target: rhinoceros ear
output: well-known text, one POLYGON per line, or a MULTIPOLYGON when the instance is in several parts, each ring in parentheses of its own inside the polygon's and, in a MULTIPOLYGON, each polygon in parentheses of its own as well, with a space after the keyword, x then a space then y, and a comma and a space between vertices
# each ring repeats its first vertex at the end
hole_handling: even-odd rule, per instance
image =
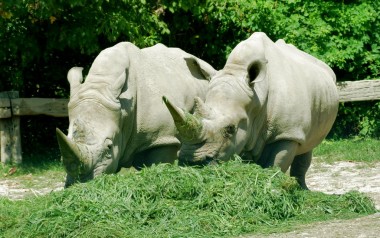
POLYGON ((256 83, 266 80, 267 74, 267 65, 268 61, 265 59, 260 59, 252 62, 248 67, 248 81, 251 85, 252 86, 256 83))
POLYGON ((204 79, 210 80, 216 73, 217 71, 210 65, 206 62, 198 58, 191 56, 193 57, 189 57, 185 58, 185 60, 189 68, 192 73, 198 72, 202 75, 204 79))
POLYGON ((269 83, 268 80, 267 67, 268 61, 265 59, 259 59, 261 60, 256 60, 248 66, 248 81, 250 86, 255 93, 257 97, 258 101, 255 101, 258 103, 262 105, 264 105, 267 98, 269 88, 268 87, 269 83))
POLYGON ((83 68, 81 67, 73 67, 68 71, 67 78, 70 85, 70 95, 74 95, 78 90, 80 85, 83 81, 83 77, 82 72, 83 68))

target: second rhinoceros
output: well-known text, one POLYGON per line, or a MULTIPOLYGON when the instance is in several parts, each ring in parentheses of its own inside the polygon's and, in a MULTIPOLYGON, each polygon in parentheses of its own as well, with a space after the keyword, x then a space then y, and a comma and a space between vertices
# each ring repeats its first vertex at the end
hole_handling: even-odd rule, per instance
POLYGON ((211 79, 205 101, 198 98, 194 115, 180 109, 168 99, 164 98, 180 133, 180 137, 183 143, 179 155, 180 162, 190 164, 229 159, 234 153, 239 154, 245 159, 255 162, 264 167, 279 166, 284 173, 291 165, 290 174, 295 177, 303 188, 307 189, 305 175, 311 162, 313 149, 325 138, 332 126, 337 114, 338 106, 338 95, 335 83, 335 74, 325 63, 281 40, 274 43, 263 33, 254 33, 251 37, 237 45, 231 53, 224 67, 211 79))
POLYGON ((67 173, 66 187, 77 181, 83 182, 93 178, 103 173, 113 173, 119 171, 121 167, 129 167, 133 166, 139 168, 158 162, 172 162, 176 159, 180 143, 176 136, 176 129, 170 114, 162 101, 162 95, 166 95, 177 104, 185 110, 192 110, 194 103, 193 97, 204 98, 207 88, 208 80, 216 71, 206 62, 177 48, 169 48, 161 44, 152 47, 141 49, 128 42, 123 42, 102 51, 95 59, 84 82, 82 76, 82 68, 74 67, 68 73, 68 80, 70 84, 70 100, 68 105, 69 121, 68 136, 57 128, 57 136, 65 169, 67 173))

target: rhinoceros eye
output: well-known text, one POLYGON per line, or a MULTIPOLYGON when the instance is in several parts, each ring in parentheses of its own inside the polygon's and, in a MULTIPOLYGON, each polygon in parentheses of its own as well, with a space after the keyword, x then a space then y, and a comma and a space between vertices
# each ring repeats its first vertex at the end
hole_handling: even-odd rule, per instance
POLYGON ((107 158, 111 158, 112 156, 111 157, 112 146, 113 144, 111 140, 107 138, 105 141, 105 155, 107 158))
POLYGON ((229 125, 225 127, 223 131, 223 135, 226 139, 227 138, 231 136, 235 133, 236 129, 237 128, 233 125, 229 125))

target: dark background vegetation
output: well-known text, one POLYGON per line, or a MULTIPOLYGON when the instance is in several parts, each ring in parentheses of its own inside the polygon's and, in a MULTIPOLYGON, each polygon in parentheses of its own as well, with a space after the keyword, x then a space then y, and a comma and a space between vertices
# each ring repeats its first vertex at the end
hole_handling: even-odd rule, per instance
MULTIPOLYGON (((288 42, 328 63, 337 75, 338 81, 349 81, 379 78, 380 70, 380 0, 328 0, 180 0, 123 0, 119 1, 105 0, 2 0, 0 4, 0 91, 18 90, 21 97, 41 97, 66 98, 70 95, 66 77, 67 71, 74 66, 83 66, 87 70, 98 53, 103 49, 121 41, 130 41, 141 48, 150 46, 160 42, 172 47, 178 47, 207 61, 217 69, 222 68, 227 56, 237 43, 249 37, 253 32, 264 31, 274 41, 281 38, 288 42)), ((329 137, 335 138, 360 137, 380 137, 380 102, 362 102, 341 104, 338 118, 329 137)), ((64 129, 68 126, 68 118, 41 117, 22 117, 23 151, 27 154, 37 153, 41 150, 48 151, 56 151, 55 126, 64 129)), ((50 153, 51 157, 58 158, 55 153, 50 153)))

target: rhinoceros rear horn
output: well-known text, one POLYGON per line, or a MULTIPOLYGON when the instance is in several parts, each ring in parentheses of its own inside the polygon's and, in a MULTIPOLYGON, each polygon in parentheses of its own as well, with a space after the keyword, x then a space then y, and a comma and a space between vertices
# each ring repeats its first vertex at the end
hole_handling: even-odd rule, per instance
POLYGON ((202 118, 210 118, 212 110, 206 106, 202 99, 198 97, 195 97, 195 102, 194 115, 198 116, 202 118))
POLYGON ((187 142, 195 142, 199 141, 202 134, 202 127, 203 129, 202 121, 197 117, 189 113, 184 111, 178 107, 174 105, 164 96, 163 95, 163 100, 173 118, 181 139, 187 142))
POLYGON ((77 145, 68 138, 60 129, 56 128, 56 134, 64 166, 68 172, 78 174, 80 169, 80 167, 84 167, 83 164, 83 160, 81 160, 81 153, 77 145))

